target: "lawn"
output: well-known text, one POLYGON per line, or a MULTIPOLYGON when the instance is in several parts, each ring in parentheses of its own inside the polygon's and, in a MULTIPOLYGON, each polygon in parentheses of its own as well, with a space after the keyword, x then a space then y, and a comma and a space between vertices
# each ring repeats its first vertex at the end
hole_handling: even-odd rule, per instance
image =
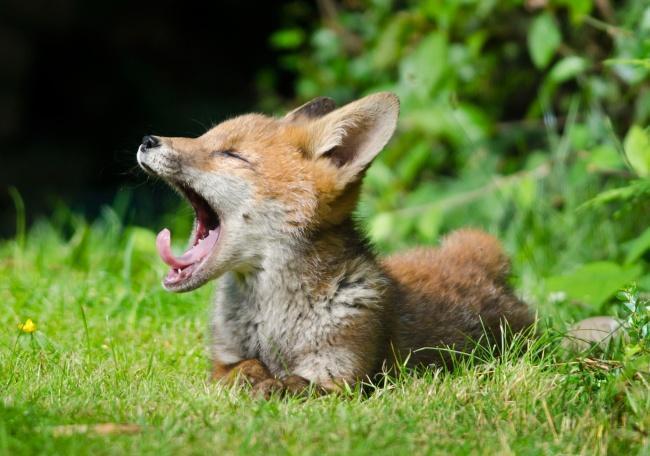
POLYGON ((40 221, 26 234, 0 244, 0 328, 0 454, 302 454, 543 454, 649 454, 650 404, 647 378, 621 349, 598 361, 594 354, 565 355, 558 348, 558 334, 565 326, 561 312, 535 294, 526 264, 515 262, 520 294, 526 294, 540 312, 540 337, 522 357, 511 351, 502 358, 461 366, 453 373, 431 371, 418 375, 405 372, 397 379, 388 379, 369 396, 356 391, 324 397, 275 398, 267 402, 251 399, 246 391, 233 390, 210 383, 207 378, 206 331, 211 286, 183 296, 167 294, 158 283, 164 268, 154 253, 154 232, 141 228, 122 226, 117 215, 109 208, 93 225, 75 217, 56 215, 49 221, 40 221), (17 327, 29 318, 37 325, 34 333, 17 327))

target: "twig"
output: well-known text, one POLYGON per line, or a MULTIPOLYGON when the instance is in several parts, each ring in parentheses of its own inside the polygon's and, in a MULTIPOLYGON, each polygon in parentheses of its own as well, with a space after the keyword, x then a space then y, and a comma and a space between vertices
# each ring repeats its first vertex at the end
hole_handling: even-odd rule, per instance
POLYGON ((591 16, 584 16, 585 23, 597 29, 605 32, 613 37, 622 36, 630 36, 634 34, 631 31, 608 23, 595 18, 591 16))

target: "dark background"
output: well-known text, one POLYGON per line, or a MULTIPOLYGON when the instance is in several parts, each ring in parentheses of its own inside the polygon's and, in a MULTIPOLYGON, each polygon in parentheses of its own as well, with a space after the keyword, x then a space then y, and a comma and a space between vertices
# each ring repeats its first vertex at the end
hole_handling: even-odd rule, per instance
POLYGON ((278 69, 277 56, 269 44, 269 35, 282 24, 284 13, 292 7, 291 17, 310 16, 309 2, 272 1, 244 2, 234 0, 205 2, 200 1, 46 0, 1 0, 0 10, 0 237, 14 234, 15 211, 7 189, 15 185, 25 202, 29 221, 49 212, 59 203, 92 216, 104 203, 110 203, 118 190, 130 192, 137 222, 168 202, 169 194, 160 188, 142 184, 146 179, 136 166, 135 153, 143 134, 195 136, 227 117, 255 109, 260 90, 272 89, 286 99, 292 97, 292 76, 278 69))

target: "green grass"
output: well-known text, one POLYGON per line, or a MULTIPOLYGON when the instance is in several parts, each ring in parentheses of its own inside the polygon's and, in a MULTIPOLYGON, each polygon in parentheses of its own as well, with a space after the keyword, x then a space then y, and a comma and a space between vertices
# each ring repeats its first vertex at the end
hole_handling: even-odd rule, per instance
MULTIPOLYGON (((525 354, 464 366, 452 374, 431 371, 419 376, 406 373, 382 386, 369 396, 354 392, 338 396, 274 399, 267 402, 252 400, 245 391, 227 389, 207 382, 206 326, 211 286, 186 295, 167 295, 158 284, 164 269, 155 256, 152 232, 137 228, 123 228, 109 209, 93 226, 80 220, 39 223, 26 235, 0 245, 0 454, 327 454, 541 454, 648 454, 650 450, 650 395, 644 377, 623 370, 617 362, 596 363, 558 353, 552 331, 543 330, 541 339, 525 354), (134 434, 96 435, 92 433, 59 434, 60 426, 103 423, 139 424, 141 431, 134 434), (22 333, 16 325, 31 317, 38 327, 34 334, 22 333)), ((531 283, 526 267, 519 265, 520 283, 531 283)), ((524 285, 524 293, 534 293, 535 286, 524 285)), ((546 319, 562 314, 542 315, 546 319)))

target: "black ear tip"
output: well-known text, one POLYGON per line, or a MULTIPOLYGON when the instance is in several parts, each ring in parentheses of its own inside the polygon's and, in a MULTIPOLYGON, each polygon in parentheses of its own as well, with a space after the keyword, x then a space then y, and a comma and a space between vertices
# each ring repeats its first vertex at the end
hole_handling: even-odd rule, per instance
POLYGON ((320 106, 320 109, 323 111, 330 112, 335 109, 337 108, 335 100, 329 97, 320 97, 315 100, 320 106))
POLYGON ((331 98, 327 97, 319 97, 306 104, 301 110, 301 114, 311 118, 315 118, 320 117, 336 109, 336 105, 335 101, 331 98))
POLYGON ((287 117, 291 119, 295 119, 300 117, 312 119, 321 117, 336 109, 336 103, 332 98, 326 97, 318 97, 306 103, 288 114, 287 117))

